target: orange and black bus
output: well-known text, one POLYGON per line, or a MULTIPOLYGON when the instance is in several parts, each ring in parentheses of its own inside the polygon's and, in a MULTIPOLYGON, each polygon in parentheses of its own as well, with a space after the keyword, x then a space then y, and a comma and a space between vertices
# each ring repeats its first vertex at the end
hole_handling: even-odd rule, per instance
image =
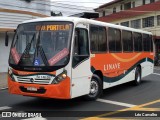
POLYGON ((109 88, 124 83, 132 81, 136 85, 140 84, 141 78, 153 73, 154 49, 153 51, 152 33, 136 29, 116 25, 83 18, 67 17, 50 17, 44 18, 26 21, 18 25, 11 47, 9 59, 8 85, 10 93, 29 96, 64 99, 69 99, 84 95, 88 100, 93 100, 99 97, 104 89, 109 88))

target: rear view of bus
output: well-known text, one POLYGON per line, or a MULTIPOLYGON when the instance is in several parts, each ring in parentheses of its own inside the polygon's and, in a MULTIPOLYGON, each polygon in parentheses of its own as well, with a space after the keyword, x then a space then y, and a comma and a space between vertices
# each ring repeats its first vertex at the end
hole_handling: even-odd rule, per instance
POLYGON ((9 59, 9 76, 8 78, 9 92, 13 94, 19 94, 29 96, 47 97, 52 98, 70 99, 70 79, 67 74, 70 74, 66 68, 65 68, 69 62, 70 58, 70 45, 72 34, 73 27, 73 23, 69 22, 55 22, 37 21, 35 22, 30 22, 24 23, 19 25, 16 31, 11 47, 9 59))

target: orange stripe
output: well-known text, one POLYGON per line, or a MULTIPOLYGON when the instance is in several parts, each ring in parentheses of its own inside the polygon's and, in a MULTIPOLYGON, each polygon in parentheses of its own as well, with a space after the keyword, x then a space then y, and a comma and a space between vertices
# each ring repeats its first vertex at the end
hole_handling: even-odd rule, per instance
POLYGON ((114 54, 111 54, 113 57, 121 62, 129 62, 134 60, 140 56, 142 54, 140 53, 136 54, 134 57, 127 59, 125 59, 121 58, 114 54))
MULTIPOLYGON (((33 72, 21 71, 13 69, 12 68, 13 73, 20 75, 28 75, 37 74, 41 72, 33 72)), ((49 74, 53 74, 56 75, 56 71, 52 71, 54 72, 43 72, 45 75, 45 73, 49 74)))

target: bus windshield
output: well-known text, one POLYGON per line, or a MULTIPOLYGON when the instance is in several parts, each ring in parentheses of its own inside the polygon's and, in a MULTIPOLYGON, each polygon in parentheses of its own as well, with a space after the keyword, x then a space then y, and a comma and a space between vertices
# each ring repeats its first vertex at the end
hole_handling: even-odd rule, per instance
POLYGON ((72 23, 66 22, 36 22, 34 23, 27 23, 19 25, 16 31, 16 33, 11 46, 10 56, 9 60, 9 64, 13 67, 19 66, 21 68, 25 67, 30 67, 30 71, 34 65, 34 69, 37 67, 42 70, 44 68, 49 68, 57 66, 65 66, 69 61, 69 56, 71 36, 73 26, 72 23))

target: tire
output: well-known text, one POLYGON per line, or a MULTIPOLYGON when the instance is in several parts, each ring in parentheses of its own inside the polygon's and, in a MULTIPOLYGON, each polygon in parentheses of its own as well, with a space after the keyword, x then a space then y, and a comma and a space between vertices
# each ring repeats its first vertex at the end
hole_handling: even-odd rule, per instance
POLYGON ((91 80, 90 87, 90 93, 84 96, 86 100, 95 100, 101 96, 103 88, 102 87, 102 81, 99 76, 95 75, 94 74, 91 80))
POLYGON ((135 86, 136 84, 136 86, 140 84, 141 82, 141 71, 140 67, 137 67, 135 73, 135 80, 133 82, 135 86))

